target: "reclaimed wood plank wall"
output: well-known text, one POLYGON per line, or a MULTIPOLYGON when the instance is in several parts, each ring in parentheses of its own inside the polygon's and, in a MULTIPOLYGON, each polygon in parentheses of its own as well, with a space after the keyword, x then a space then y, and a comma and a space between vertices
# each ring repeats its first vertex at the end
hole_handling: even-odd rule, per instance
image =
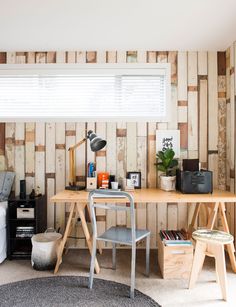
MULTIPOLYGON (((94 51, 60 52, 0 52, 0 63, 89 63, 164 63, 171 63, 171 121, 167 123, 30 123, 12 123, 0 124, 0 168, 16 171, 15 191, 19 194, 19 179, 26 179, 28 192, 34 187, 39 186, 42 193, 46 192, 48 197, 48 227, 52 227, 64 229, 66 219, 68 215, 68 206, 64 204, 55 206, 49 202, 50 196, 64 188, 68 181, 68 161, 67 148, 84 137, 86 128, 95 130, 107 139, 107 147, 101 152, 95 155, 90 151, 88 146, 84 145, 80 147, 76 154, 76 174, 78 183, 85 182, 86 163, 90 161, 96 161, 98 170, 107 171, 115 175, 121 181, 128 171, 142 171, 142 187, 156 187, 158 183, 158 175, 154 166, 155 160, 156 129, 179 129, 181 137, 181 158, 199 158, 202 165, 214 171, 214 187, 234 191, 235 187, 235 95, 236 87, 235 75, 236 49, 234 44, 225 52, 195 52, 135 51, 119 52, 115 51, 99 52, 94 51)), ((156 237, 159 230, 166 228, 172 229, 186 227, 192 216, 194 207, 175 203, 169 204, 137 204, 137 223, 139 227, 148 228, 152 231, 151 247, 156 249, 156 237)), ((123 213, 105 212, 101 210, 97 212, 99 228, 101 231, 115 224, 124 225, 129 224, 129 216, 123 213)), ((235 233, 235 212, 233 204, 229 204, 226 209, 231 232, 235 233)), ((70 244, 75 247, 85 247, 85 241, 79 226, 75 234, 79 236, 80 240, 71 240, 70 244)), ((205 214, 200 214, 199 224, 204 224, 205 214)))

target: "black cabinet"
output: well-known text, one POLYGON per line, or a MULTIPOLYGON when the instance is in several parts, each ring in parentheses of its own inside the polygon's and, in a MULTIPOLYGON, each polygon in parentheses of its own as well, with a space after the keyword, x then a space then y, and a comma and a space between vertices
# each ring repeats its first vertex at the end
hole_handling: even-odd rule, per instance
POLYGON ((44 232, 47 227, 47 205, 46 196, 41 196, 31 199, 27 196, 25 199, 21 199, 18 197, 8 199, 7 222, 7 249, 8 259, 18 259, 16 258, 26 259, 30 258, 32 249, 31 238, 34 234, 44 232))

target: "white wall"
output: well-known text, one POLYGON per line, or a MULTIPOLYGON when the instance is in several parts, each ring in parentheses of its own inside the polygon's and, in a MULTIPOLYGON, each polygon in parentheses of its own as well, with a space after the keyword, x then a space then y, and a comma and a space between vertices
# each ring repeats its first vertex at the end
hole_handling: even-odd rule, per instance
POLYGON ((236 0, 151 0, 82 0, 0 0, 0 35, 1 39, 0 50, 6 51, 75 50, 196 50, 225 50, 235 39, 236 19, 236 0))

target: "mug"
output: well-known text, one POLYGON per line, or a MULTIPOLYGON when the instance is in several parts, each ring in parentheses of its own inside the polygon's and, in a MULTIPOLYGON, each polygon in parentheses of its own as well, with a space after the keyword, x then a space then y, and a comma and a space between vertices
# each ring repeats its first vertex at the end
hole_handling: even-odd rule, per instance
POLYGON ((119 189, 118 188, 118 182, 111 182, 111 188, 115 190, 119 189))

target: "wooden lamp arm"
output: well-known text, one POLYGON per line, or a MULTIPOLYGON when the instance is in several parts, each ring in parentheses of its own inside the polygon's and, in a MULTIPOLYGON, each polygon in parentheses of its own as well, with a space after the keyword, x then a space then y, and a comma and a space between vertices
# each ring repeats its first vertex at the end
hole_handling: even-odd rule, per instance
POLYGON ((85 138, 73 146, 71 146, 68 150, 68 151, 73 150, 74 150, 81 145, 88 139, 86 138, 85 138))
POLYGON ((84 143, 87 139, 88 138, 85 138, 79 142, 73 146, 72 146, 68 149, 69 153, 69 185, 72 186, 76 185, 76 181, 75 158, 75 149, 84 143))

